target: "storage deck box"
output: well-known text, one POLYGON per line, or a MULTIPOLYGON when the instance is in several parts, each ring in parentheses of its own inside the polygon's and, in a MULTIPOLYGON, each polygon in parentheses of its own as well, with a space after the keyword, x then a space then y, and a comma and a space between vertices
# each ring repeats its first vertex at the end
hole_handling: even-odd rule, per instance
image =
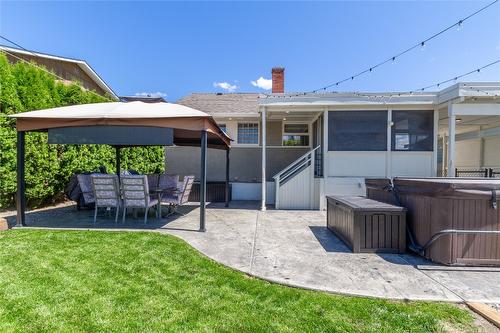
POLYGON ((363 197, 343 197, 329 196, 327 199, 327 228, 333 232, 356 253, 361 252, 390 252, 401 253, 405 252, 406 244, 406 211, 404 208, 380 202, 363 197))

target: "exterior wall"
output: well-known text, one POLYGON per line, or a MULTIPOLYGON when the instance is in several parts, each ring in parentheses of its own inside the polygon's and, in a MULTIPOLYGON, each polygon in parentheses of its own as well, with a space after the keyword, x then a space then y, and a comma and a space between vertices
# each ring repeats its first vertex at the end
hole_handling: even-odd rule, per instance
MULTIPOLYGON (((89 90, 92 90, 101 95, 105 96, 105 91, 90 78, 77 64, 58 60, 38 57, 33 56, 24 54, 16 54, 16 56, 30 62, 34 62, 37 64, 45 67, 59 76, 69 81, 76 81, 80 82, 83 87, 89 90)), ((20 60, 8 54, 5 54, 9 60, 9 61, 14 63, 20 60)))
MULTIPOLYGON (((388 149, 385 151, 327 151, 325 158, 325 195, 366 195, 365 183, 365 178, 406 177, 431 177, 436 175, 437 161, 437 112, 435 112, 434 131, 434 150, 422 152, 414 151, 391 151, 391 128, 389 124, 388 129, 388 149)), ((429 108, 420 108, 418 106, 411 108, 394 108, 394 110, 420 110, 429 108)), ((358 109, 364 111, 370 108, 358 109)))
MULTIPOLYGON (((261 178, 261 147, 233 147, 230 151, 230 182, 256 183, 260 184, 261 178)), ((165 159, 166 161, 166 172, 175 174, 186 175, 190 174, 195 175, 196 179, 199 179, 200 167, 200 150, 196 147, 167 147, 165 159)), ((267 181, 273 181, 272 177, 299 157, 307 152, 310 148, 298 148, 285 147, 281 148, 267 148, 267 181)), ((225 181, 225 174, 226 152, 222 150, 208 149, 207 160, 207 181, 225 181)))
POLYGON ((494 136, 492 137, 487 137, 483 139, 474 139, 459 141, 456 142, 456 167, 459 168, 472 168, 471 169, 484 167, 485 168, 500 168, 500 156, 499 152, 500 142, 500 136, 494 136), (483 147, 483 161, 481 161, 481 140, 484 140, 483 147))
POLYGON ((471 139, 473 140, 456 141, 456 168, 481 168, 481 139, 471 139))
POLYGON ((500 169, 500 136, 493 137, 489 137, 484 139, 484 167, 492 168, 496 168, 500 169))

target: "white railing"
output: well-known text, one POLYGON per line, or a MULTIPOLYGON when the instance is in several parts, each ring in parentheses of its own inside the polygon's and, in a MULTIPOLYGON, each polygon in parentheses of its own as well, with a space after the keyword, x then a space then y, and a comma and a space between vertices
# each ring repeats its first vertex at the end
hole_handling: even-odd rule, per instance
POLYGON ((275 184, 275 208, 280 209, 282 205, 286 208, 312 208, 314 204, 313 196, 315 183, 314 182, 316 165, 315 160, 315 152, 321 147, 318 146, 301 156, 278 173, 273 177, 275 184), (284 185, 293 180, 300 175, 301 179, 301 183, 299 184, 303 191, 295 192, 293 185, 286 189, 284 185), (294 200, 288 200, 290 201, 294 201, 294 205, 282 204, 281 200, 283 196, 291 197, 290 195, 294 196, 294 200), (291 191, 296 193, 288 193, 291 191), (304 184, 307 188, 304 188, 304 184))

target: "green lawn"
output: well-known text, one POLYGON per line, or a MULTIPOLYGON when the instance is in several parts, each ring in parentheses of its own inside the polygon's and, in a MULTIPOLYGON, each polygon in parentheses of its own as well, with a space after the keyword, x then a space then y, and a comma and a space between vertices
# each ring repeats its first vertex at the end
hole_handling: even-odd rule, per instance
POLYGON ((334 295, 285 287, 252 278, 209 260, 181 240, 170 236, 144 232, 50 231, 37 230, 12 230, 0 233, 0 332, 104 331, 109 332, 195 331, 226 332, 421 332, 443 331, 443 326, 461 331, 474 331, 472 316, 468 312, 450 304, 418 302, 396 302, 334 295))

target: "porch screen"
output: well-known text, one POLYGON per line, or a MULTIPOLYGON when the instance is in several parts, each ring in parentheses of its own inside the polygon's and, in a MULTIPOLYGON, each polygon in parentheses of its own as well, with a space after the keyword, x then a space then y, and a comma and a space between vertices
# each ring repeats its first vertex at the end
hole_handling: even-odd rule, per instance
POLYGON ((392 111, 392 120, 394 124, 392 128, 392 151, 433 151, 433 131, 434 127, 433 110, 426 110, 424 111, 392 111))
POLYGON ((387 151, 387 111, 329 111, 328 118, 328 126, 329 130, 328 137, 328 146, 330 151, 387 151))

